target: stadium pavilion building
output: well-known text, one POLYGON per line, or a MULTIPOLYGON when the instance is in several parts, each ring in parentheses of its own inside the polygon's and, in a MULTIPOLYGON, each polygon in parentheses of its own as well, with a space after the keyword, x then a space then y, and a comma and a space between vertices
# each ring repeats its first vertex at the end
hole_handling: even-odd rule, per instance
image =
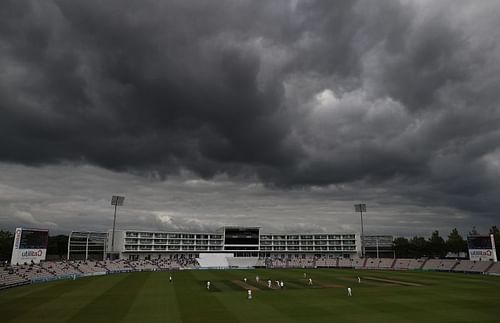
MULTIPOLYGON (((245 227, 227 226, 213 232, 204 233, 186 232, 169 232, 124 230, 115 232, 115 252, 119 253, 119 258, 131 260, 143 259, 176 258, 180 257, 195 258, 203 257, 203 254, 231 254, 235 257, 271 257, 275 255, 281 257, 293 256, 297 257, 311 255, 349 258, 357 254, 361 250, 359 235, 355 233, 319 233, 269 234, 261 233, 260 227, 245 227)), ((109 247, 108 243, 108 251, 112 252, 109 247)))
MULTIPOLYGON (((225 226, 213 232, 175 232, 135 230, 116 230, 114 237, 114 243, 111 243, 112 232, 108 232, 107 237, 102 249, 107 258, 115 258, 130 260, 140 260, 194 258, 214 257, 218 255, 228 257, 257 257, 304 258, 312 256, 334 258, 351 258, 361 253, 360 237, 358 233, 282 233, 274 234, 261 232, 261 228, 255 227, 225 226)), ((89 242, 82 239, 83 235, 80 231, 77 235, 70 235, 68 246, 68 259, 88 258, 89 252, 84 249, 87 244, 95 247, 95 242, 91 238, 89 242), (70 237, 80 237, 78 240, 70 237)))

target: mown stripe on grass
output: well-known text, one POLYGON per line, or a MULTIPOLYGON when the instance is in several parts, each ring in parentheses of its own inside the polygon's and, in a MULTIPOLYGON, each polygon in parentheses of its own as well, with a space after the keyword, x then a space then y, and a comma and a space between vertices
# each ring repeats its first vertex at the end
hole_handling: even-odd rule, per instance
POLYGON ((318 297, 316 294, 303 290, 302 293, 290 293, 284 290, 274 293, 268 293, 257 300, 265 302, 277 311, 281 313, 282 317, 286 317, 289 322, 310 322, 314 320, 314 318, 318 319, 324 322, 330 321, 334 312, 330 311, 328 307, 317 306, 312 300, 318 297))
POLYGON ((336 279, 345 282, 344 285, 351 286, 365 286, 367 285, 372 286, 383 287, 398 286, 395 284, 390 283, 374 281, 362 279, 361 284, 359 284, 357 279, 355 279, 348 277, 336 277, 336 279))
POLYGON ((171 283, 168 279, 169 274, 165 272, 158 272, 150 275, 140 290, 138 290, 137 295, 126 316, 124 317, 123 322, 177 322, 181 321, 175 294, 174 285, 178 283, 177 278, 171 283))
POLYGON ((399 285, 406 286, 419 287, 424 285, 421 284, 417 284, 419 283, 405 281, 399 280, 390 279, 375 277, 369 276, 365 276, 363 277, 365 281, 367 280, 383 282, 386 283, 399 285))
POLYGON ((61 281, 48 284, 46 288, 36 288, 31 292, 18 297, 13 298, 1 303, 0 306, 0 315, 3 321, 11 320, 23 314, 28 310, 30 311, 47 303, 57 298, 64 297, 64 295, 74 290, 76 286, 87 283, 87 282, 61 281))
POLYGON ((192 272, 186 272, 185 270, 183 284, 176 284, 175 290, 181 316, 183 322, 205 322, 209 321, 218 322, 237 322, 237 319, 219 300, 216 295, 220 293, 214 293, 200 286, 200 281, 197 281, 192 272))
POLYGON ((27 311, 23 311, 22 315, 18 316, 11 322, 34 322, 41 323, 45 322, 50 323, 65 322, 83 307, 94 299, 97 293, 103 292, 116 283, 116 281, 123 279, 123 276, 115 275, 116 276, 98 277, 93 277, 85 278, 74 281, 65 281, 64 284, 68 284, 73 286, 72 290, 64 294, 51 297, 50 301, 34 307, 27 311))
POLYGON ((126 316, 138 293, 145 283, 151 273, 140 273, 124 274, 124 279, 119 280, 111 287, 99 295, 91 302, 79 310, 76 314, 72 316, 69 322, 120 322, 126 316))
POLYGON ((175 275, 173 283, 168 282, 168 288, 165 289, 166 293, 165 297, 166 297, 164 302, 165 306, 163 310, 163 314, 165 315, 165 319, 159 321, 162 322, 182 322, 181 318, 181 314, 179 308, 179 304, 177 299, 177 295, 175 289, 178 283, 175 275))
POLYGON ((5 302, 12 299, 17 298, 21 298, 25 296, 40 290, 48 288, 58 282, 54 282, 50 283, 43 283, 26 285, 18 287, 6 289, 4 290, 0 290, 0 306, 5 302))
POLYGON ((238 292, 244 290, 244 288, 240 285, 235 282, 236 281, 229 280, 227 281, 217 281, 218 285, 223 285, 226 287, 225 290, 230 291, 234 291, 238 292))

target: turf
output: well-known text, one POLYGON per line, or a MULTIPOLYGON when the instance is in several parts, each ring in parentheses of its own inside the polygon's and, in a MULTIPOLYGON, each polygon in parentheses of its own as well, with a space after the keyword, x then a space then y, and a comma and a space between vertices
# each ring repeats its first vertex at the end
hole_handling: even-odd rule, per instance
POLYGON ((168 281, 169 274, 165 272, 150 272, 121 274, 31 285, 0 291, 0 322, 228 322, 458 322, 500 322, 500 277, 428 272, 362 271, 329 269, 305 270, 313 280, 313 286, 309 286, 303 276, 304 270, 217 270, 180 271, 173 273, 173 284, 168 281), (285 281, 285 289, 267 289, 267 279, 285 281), (248 300, 242 277, 248 277, 247 285, 253 288, 253 300, 248 300), (346 289, 349 285, 353 291, 353 297, 347 297, 346 289), (211 280, 211 290, 206 289, 206 280, 211 280), (257 274, 260 278, 260 284, 254 280, 257 274), (360 285, 357 281, 357 275, 363 279, 360 285))

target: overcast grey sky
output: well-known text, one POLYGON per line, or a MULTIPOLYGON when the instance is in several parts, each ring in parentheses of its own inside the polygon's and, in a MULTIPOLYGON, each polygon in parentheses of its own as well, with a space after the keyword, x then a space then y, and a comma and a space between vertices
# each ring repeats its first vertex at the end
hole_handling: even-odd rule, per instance
POLYGON ((210 230, 221 225, 260 225, 267 231, 359 231, 359 216, 353 211, 353 203, 367 202, 366 232, 401 235, 428 234, 438 228, 445 236, 455 226, 464 234, 474 225, 483 232, 500 220, 500 1, 239 1, 164 1, 24 1, 0 1, 0 228, 12 229, 17 226, 48 227, 54 234, 71 230, 105 230, 111 226, 113 211, 108 201, 113 193, 127 196, 117 222, 119 228, 175 230, 210 230))

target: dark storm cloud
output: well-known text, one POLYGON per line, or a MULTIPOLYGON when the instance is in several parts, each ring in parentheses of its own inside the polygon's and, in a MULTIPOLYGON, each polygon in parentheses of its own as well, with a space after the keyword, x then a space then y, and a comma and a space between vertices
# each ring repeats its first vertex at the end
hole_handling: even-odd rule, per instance
POLYGON ((256 175, 265 183, 288 187, 332 184, 364 181, 369 185, 388 185, 396 180, 403 193, 436 205, 457 205, 462 209, 492 217, 500 204, 495 197, 500 191, 498 182, 500 130, 499 52, 499 5, 493 1, 473 2, 381 1, 208 1, 70 1, 3 1, 0 5, 0 161, 37 165, 74 161, 90 163, 115 170, 168 175, 186 168, 207 179, 217 174, 256 175))
MULTIPOLYGON (((118 3, 105 7, 87 2, 75 3, 13 3, 3 11, 6 15, 15 12, 17 16, 6 17, 4 39, 3 62, 7 70, 4 77, 3 128, 9 139, 4 136, 6 149, 2 159, 32 163, 43 163, 66 159, 81 159, 116 169, 151 167, 165 168, 185 166, 207 175, 223 170, 232 163, 260 163, 277 165, 289 163, 283 152, 291 148, 280 147, 287 130, 280 115, 280 85, 269 85, 259 88, 256 77, 259 67, 258 53, 245 43, 250 35, 237 31, 245 26, 245 21, 224 22, 216 18, 221 8, 195 4, 150 2, 137 7, 132 3, 118 3), (20 21, 25 21, 20 30, 14 27, 20 21), (251 150, 258 145, 259 154, 251 150)), ((249 22, 253 20, 244 13, 241 18, 249 22)), ((234 9, 242 10, 251 6, 243 5, 234 9)))

